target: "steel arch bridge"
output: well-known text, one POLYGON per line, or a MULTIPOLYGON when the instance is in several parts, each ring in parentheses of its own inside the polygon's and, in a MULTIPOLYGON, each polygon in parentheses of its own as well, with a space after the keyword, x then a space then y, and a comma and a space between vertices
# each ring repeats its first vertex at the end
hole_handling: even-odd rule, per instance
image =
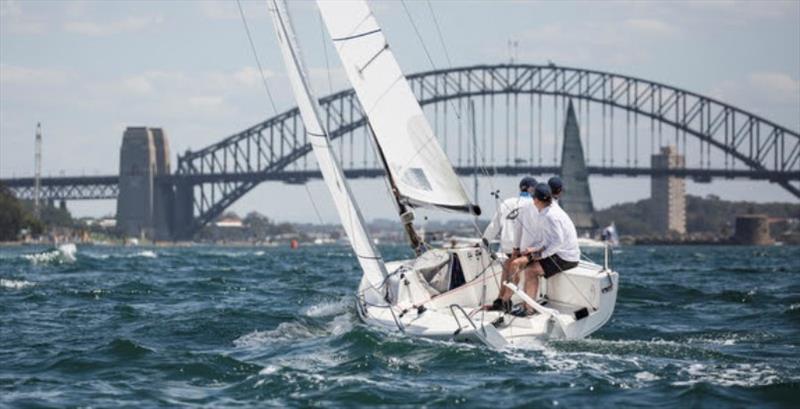
MULTIPOLYGON (((742 177, 772 181, 800 199, 800 134, 769 120, 706 96, 656 82, 614 73, 552 65, 504 64, 500 65, 480 65, 431 71, 410 75, 408 79, 419 101, 434 116, 433 127, 452 159, 457 145, 458 159, 453 161, 459 174, 472 174, 479 165, 493 174, 554 173, 558 171, 558 152, 559 102, 564 108, 567 98, 578 102, 587 155, 599 144, 602 151, 600 166, 589 163, 589 173, 605 175, 646 175, 667 174, 707 181, 712 177, 742 177), (650 147, 647 157, 665 144, 672 144, 688 159, 699 159, 699 166, 668 170, 656 170, 638 164, 643 152, 639 145, 646 145, 649 137, 650 147), (454 112, 461 111, 462 101, 470 98, 480 106, 479 122, 482 144, 470 140, 462 128, 462 115, 452 113, 448 121, 448 106, 454 112), (497 96, 505 96, 505 134, 506 164, 499 163, 495 150, 495 102, 497 96), (530 129, 523 138, 530 154, 527 159, 520 159, 519 100, 529 99, 530 129), (542 131, 542 109, 550 107, 553 102, 553 132, 549 136, 542 131), (462 151, 470 147, 482 151, 480 163, 462 163, 462 151), (626 125, 624 136, 614 132, 614 111, 621 111, 626 125), (590 134, 592 120, 598 121, 599 113, 603 136, 590 134), (543 151, 553 146, 553 163, 543 163, 543 151), (458 135, 449 138, 447 127, 454 126, 452 116, 457 116, 458 135), (614 164, 615 154, 625 156, 624 166, 614 164), (641 117, 645 128, 649 120, 651 131, 642 137, 641 117), (491 140, 490 159, 487 165, 486 140, 491 140), (448 149, 448 140, 457 142, 448 149)), ((179 156, 177 170, 171 181, 176 185, 177 226, 188 226, 180 236, 185 236, 217 217, 229 206, 261 182, 271 180, 299 183, 320 175, 314 167, 309 168, 307 157, 310 149, 298 111, 295 107, 205 148, 179 156)), ((375 177, 383 174, 369 148, 363 112, 352 88, 320 99, 329 134, 337 143, 345 171, 352 177, 375 177), (354 153, 357 144, 364 157, 356 159, 354 153)))

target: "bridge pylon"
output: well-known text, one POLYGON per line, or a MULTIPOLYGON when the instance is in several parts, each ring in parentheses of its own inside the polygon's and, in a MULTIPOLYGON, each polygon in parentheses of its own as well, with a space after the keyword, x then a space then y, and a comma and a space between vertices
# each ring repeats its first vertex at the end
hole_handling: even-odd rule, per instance
POLYGON ((589 174, 587 168, 580 136, 580 131, 572 101, 570 99, 564 126, 564 138, 562 152, 560 173, 565 186, 565 192, 559 203, 571 217, 579 233, 593 233, 597 226, 594 216, 594 210, 588 178, 589 174))
POLYGON ((168 240, 172 238, 171 231, 174 196, 173 188, 166 179, 158 176, 170 176, 169 144, 166 136, 160 128, 128 127, 123 134, 123 140, 120 153, 119 194, 117 202, 117 226, 121 233, 129 237, 139 237, 154 240, 168 240))

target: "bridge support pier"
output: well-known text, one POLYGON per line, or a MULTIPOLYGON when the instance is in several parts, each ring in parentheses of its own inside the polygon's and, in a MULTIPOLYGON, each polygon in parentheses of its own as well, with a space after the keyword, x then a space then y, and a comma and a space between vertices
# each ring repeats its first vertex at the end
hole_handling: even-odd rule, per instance
POLYGON ((191 239, 192 233, 192 224, 194 223, 193 214, 193 194, 194 187, 190 182, 183 180, 178 180, 175 186, 175 193, 173 207, 173 235, 175 239, 182 240, 187 240, 191 239))
POLYGON ((121 233, 129 237, 145 238, 153 240, 169 240, 171 236, 170 224, 174 199, 173 187, 168 183, 157 181, 158 176, 168 176, 170 172, 169 148, 166 136, 160 128, 128 127, 124 133, 120 156, 119 196, 117 202, 117 226, 121 233))

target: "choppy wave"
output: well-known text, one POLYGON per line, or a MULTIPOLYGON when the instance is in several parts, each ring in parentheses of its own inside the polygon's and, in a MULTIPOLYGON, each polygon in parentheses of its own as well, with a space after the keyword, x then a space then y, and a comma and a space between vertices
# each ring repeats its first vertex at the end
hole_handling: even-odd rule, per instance
POLYGON ((233 343, 236 347, 251 348, 258 347, 276 342, 299 341, 315 337, 322 333, 318 331, 314 331, 309 327, 298 322, 283 322, 275 328, 271 330, 254 331, 235 339, 233 343))
POLYGON ((156 258, 159 256, 154 251, 150 250, 145 250, 138 252, 131 255, 129 256, 131 257, 152 258, 156 258))
POLYGON ((748 363, 728 365, 695 363, 680 371, 680 374, 688 378, 687 380, 675 381, 672 385, 692 385, 700 383, 708 383, 723 386, 739 386, 744 387, 763 386, 777 384, 781 382, 781 377, 777 371, 766 364, 752 364, 748 363))
MULTIPOLYGON (((292 252, 284 248, 141 248, 88 246, 75 253, 77 261, 64 265, 58 261, 27 262, 24 247, 0 248, 1 349, 11 365, 0 365, 0 381, 13 379, 12 392, 0 393, 0 406, 85 407, 139 406, 152 407, 198 406, 351 407, 361 406, 440 407, 590 407, 602 402, 611 406, 708 407, 747 407, 756 402, 766 407, 793 407, 800 375, 800 363, 794 358, 800 345, 800 286, 794 273, 800 252, 794 248, 763 249, 755 262, 751 250, 696 247, 627 248, 614 256, 614 268, 621 273, 619 299, 611 321, 587 340, 536 342, 495 352, 479 345, 410 338, 395 331, 372 328, 358 321, 351 296, 361 277, 357 262, 343 246, 319 247, 313 252, 292 252)), ((388 260, 408 256, 406 247, 381 247, 388 260)))
POLYGON ((32 262, 30 263, 37 264, 60 263, 73 263, 77 260, 76 256, 77 252, 77 248, 73 243, 60 244, 56 249, 38 253, 22 255, 25 258, 32 262))
POLYGON ((21 289, 37 285, 33 282, 22 280, 6 279, 0 278, 0 287, 10 289, 21 289))
POLYGON ((340 314, 347 310, 347 309, 353 302, 351 297, 346 297, 336 301, 323 302, 312 305, 305 309, 304 314, 309 317, 323 317, 340 314))

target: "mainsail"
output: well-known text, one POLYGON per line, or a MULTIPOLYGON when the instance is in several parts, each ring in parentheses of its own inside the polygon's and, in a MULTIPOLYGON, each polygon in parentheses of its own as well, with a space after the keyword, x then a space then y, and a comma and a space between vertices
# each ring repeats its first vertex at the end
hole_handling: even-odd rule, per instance
POLYGON ((402 202, 413 207, 431 207, 480 214, 480 208, 471 202, 445 154, 438 142, 368 5, 365 0, 317 0, 317 4, 346 72, 372 128, 385 166, 402 202))
POLYGON ((387 274, 382 258, 372 243, 366 230, 363 218, 357 205, 354 201, 350 189, 329 141, 327 130, 323 128, 319 113, 320 111, 317 100, 310 86, 287 7, 283 0, 271 0, 270 9, 276 33, 292 88, 304 125, 324 179, 331 193, 344 229, 364 273, 364 278, 376 289, 381 286, 387 274))

